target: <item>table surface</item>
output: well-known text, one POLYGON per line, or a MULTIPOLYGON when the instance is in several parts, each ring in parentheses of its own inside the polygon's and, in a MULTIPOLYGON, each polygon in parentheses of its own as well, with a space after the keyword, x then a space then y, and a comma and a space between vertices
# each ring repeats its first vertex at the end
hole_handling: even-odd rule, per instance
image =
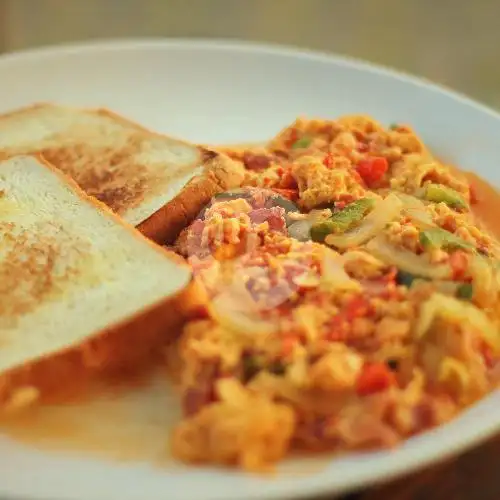
POLYGON ((151 36, 236 38, 293 45, 354 56, 410 72, 450 86, 500 109, 500 67, 498 63, 500 0, 494 0, 330 0, 105 0, 0 0, 0 50, 11 50, 63 42, 101 38, 151 36))
MULTIPOLYGON (((500 108, 500 67, 498 63, 500 0, 367 0, 189 0, 108 0, 104 3, 100 0, 0 0, 0 52, 48 44, 96 38, 139 36, 172 36, 229 37, 296 45, 314 49, 341 53, 398 68, 453 87, 492 106, 500 108)), ((500 437, 446 463, 395 482, 346 496, 342 500, 500 500, 500 479, 495 460, 500 454, 500 437)))
POLYGON ((485 444, 447 462, 391 483, 342 497, 338 500, 495 500, 500 499, 500 480, 497 461, 500 454, 500 436, 489 441, 485 444))

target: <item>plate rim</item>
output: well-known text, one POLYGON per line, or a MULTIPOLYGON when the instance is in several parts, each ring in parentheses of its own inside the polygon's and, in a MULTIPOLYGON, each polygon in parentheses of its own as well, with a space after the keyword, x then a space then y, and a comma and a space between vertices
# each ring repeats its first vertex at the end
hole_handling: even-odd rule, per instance
MULTIPOLYGON (((305 59, 358 70, 383 76, 451 98, 459 104, 475 108, 479 112, 486 114, 500 122, 500 112, 473 98, 442 85, 413 74, 353 57, 289 45, 240 40, 231 38, 177 37, 131 37, 98 39, 37 47, 0 53, 0 71, 7 69, 10 65, 27 64, 34 60, 57 58, 72 54, 110 51, 182 49, 208 51, 246 52, 271 55, 293 59, 305 59)), ((362 479, 356 482, 352 479, 341 486, 330 484, 321 473, 314 482, 315 474, 310 477, 292 479, 288 486, 284 482, 276 483, 277 488, 265 483, 254 491, 247 491, 238 499, 253 500, 267 498, 276 500, 295 499, 332 494, 339 494, 389 481, 408 473, 413 473, 446 459, 483 442, 493 435, 500 427, 500 419, 496 423, 490 418, 479 419, 479 425, 458 443, 450 442, 447 448, 429 458, 422 459, 426 446, 402 463, 396 461, 392 470, 365 473, 362 479), (271 495, 265 496, 266 486, 271 495)), ((29 497, 29 500, 42 500, 46 498, 42 493, 29 497)), ((17 493, 5 492, 10 499, 22 499, 17 493)), ((424 434, 427 438, 434 430, 424 434)), ((473 407, 483 404, 480 402, 473 407)))
POLYGON ((473 107, 495 118, 500 120, 500 110, 496 110, 477 99, 443 84, 431 80, 425 77, 392 67, 349 55, 301 47, 297 45, 268 42, 263 42, 233 38, 183 37, 110 37, 66 42, 59 44, 51 44, 8 51, 0 53, 0 71, 4 65, 24 63, 41 58, 50 58, 87 52, 146 49, 179 49, 207 51, 217 50, 222 51, 249 52, 280 56, 293 59, 300 58, 314 61, 330 63, 352 69, 357 69, 392 78, 410 84, 425 88, 433 92, 451 97, 461 103, 473 107))

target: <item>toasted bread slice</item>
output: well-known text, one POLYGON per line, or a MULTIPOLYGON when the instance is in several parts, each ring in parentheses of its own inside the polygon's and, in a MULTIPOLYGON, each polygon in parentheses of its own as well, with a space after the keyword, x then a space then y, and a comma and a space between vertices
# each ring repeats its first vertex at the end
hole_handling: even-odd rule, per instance
POLYGON ((191 276, 189 269, 116 215, 103 204, 85 194, 76 184, 38 157, 19 156, 0 163, 0 226, 2 243, 0 250, 0 407, 16 406, 35 396, 47 396, 99 373, 131 368, 146 361, 173 335, 173 329, 183 321, 181 304, 186 302, 191 276))
POLYGON ((243 168, 223 154, 152 132, 107 110, 101 109, 89 110, 72 108, 50 104, 39 104, 0 116, 0 156, 9 156, 23 154, 39 154, 72 179, 86 192, 106 204, 126 221, 138 227, 145 235, 158 242, 172 242, 184 226, 191 221, 214 194, 239 185, 243 179, 243 168))

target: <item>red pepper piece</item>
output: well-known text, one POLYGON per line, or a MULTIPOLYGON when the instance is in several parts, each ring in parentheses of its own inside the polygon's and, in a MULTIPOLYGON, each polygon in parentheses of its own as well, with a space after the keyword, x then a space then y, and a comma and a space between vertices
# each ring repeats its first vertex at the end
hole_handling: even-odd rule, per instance
POLYGON ((297 183, 295 179, 291 173, 290 169, 286 169, 288 170, 285 170, 279 182, 279 184, 280 188, 287 189, 298 189, 298 187, 297 183))
POLYGON ((349 324, 348 324, 345 316, 341 313, 331 319, 328 332, 325 337, 327 341, 335 342, 344 341, 347 339, 349 331, 349 324))
POLYGON ((385 390, 397 383, 395 375, 385 363, 366 363, 364 366, 357 380, 356 387, 356 391, 358 395, 363 396, 374 394, 385 390))
POLYGON ((292 201, 296 201, 299 198, 298 191, 294 189, 287 189, 273 188, 273 191, 280 195, 281 196, 288 199, 292 201))
POLYGON ((328 168, 333 168, 333 155, 330 153, 329 153, 324 157, 323 162, 323 164, 328 168))
POLYGON ((287 334, 283 336, 282 341, 282 353, 283 357, 288 357, 292 352, 294 347, 299 341, 299 336, 295 334, 287 334))
POLYGON ((367 316, 370 311, 370 303, 366 298, 361 296, 357 296, 350 300, 343 311, 348 321, 352 321, 357 318, 367 316))
POLYGON ((461 250, 457 250, 451 254, 449 259, 450 265, 452 269, 453 275, 453 279, 457 281, 463 278, 468 267, 468 261, 469 261, 467 253, 461 250))
POLYGON ((361 161, 358 165, 356 169, 358 173, 367 185, 368 186, 372 186, 376 184, 381 180, 388 169, 388 162, 386 158, 382 157, 373 157, 361 161))
POLYGON ((379 278, 380 282, 389 284, 393 284, 395 283, 398 270, 396 267, 391 267, 388 272, 379 278))

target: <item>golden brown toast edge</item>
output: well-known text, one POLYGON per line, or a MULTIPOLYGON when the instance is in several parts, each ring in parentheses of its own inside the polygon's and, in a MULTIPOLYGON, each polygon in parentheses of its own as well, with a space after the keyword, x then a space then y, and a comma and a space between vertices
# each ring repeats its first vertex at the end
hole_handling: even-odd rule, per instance
POLYGON ((195 177, 185 186, 181 192, 137 227, 144 235, 157 242, 168 244, 173 243, 182 230, 195 219, 206 204, 218 193, 241 186, 244 175, 243 167, 224 155, 204 148, 200 148, 205 169, 203 174, 195 177))
MULTIPOLYGON (((112 119, 120 123, 153 136, 170 139, 197 147, 200 153, 200 163, 205 167, 204 172, 191 180, 178 195, 136 227, 146 236, 159 244, 169 244, 175 240, 183 228, 191 222, 214 195, 228 189, 238 187, 242 184, 244 176, 244 169, 242 165, 223 153, 212 150, 202 146, 197 146, 181 139, 152 131, 133 121, 106 108, 84 108, 61 106, 70 109, 93 113, 112 119)), ((31 110, 55 105, 41 102, 0 115, 0 119, 27 112, 31 110)), ((0 159, 8 157, 0 152, 0 159)), ((193 165, 194 169, 199 165, 193 165)))
MULTIPOLYGON (((201 146, 195 146, 199 149, 201 163, 205 166, 204 173, 193 178, 183 189, 179 194, 136 227, 146 236, 159 244, 169 244, 173 243, 182 230, 193 221, 202 209, 211 199, 215 195, 226 190, 238 187, 242 184, 244 177, 244 167, 230 158, 226 154, 201 146)), ((179 138, 158 133, 150 130, 118 114, 105 108, 100 108, 94 111, 104 116, 109 117, 126 125, 133 126, 142 131, 158 137, 173 139, 186 144, 192 144, 179 138)))
MULTIPOLYGON (((164 345, 174 338, 185 320, 191 307, 195 307, 196 295, 196 286, 192 278, 187 287, 170 297, 140 311, 133 316, 92 335, 85 342, 28 362, 24 365, 0 374, 0 409, 7 411, 13 410, 25 405, 24 394, 37 392, 41 400, 51 399, 59 394, 74 394, 80 392, 96 376, 133 371, 148 365, 155 356, 160 356, 164 345)), ((56 175, 70 186, 82 201, 91 203, 96 209, 105 213, 137 238, 141 239, 154 250, 166 256, 179 265, 183 265, 179 257, 152 242, 110 210, 107 206, 86 194, 75 182, 64 175, 38 155, 33 155, 56 175)))

